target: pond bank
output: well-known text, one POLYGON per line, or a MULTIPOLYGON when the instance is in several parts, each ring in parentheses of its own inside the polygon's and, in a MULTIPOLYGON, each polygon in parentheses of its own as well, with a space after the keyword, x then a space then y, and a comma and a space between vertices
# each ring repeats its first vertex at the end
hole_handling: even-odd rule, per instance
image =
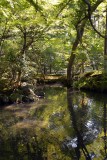
POLYGON ((67 79, 66 75, 48 75, 44 77, 44 79, 39 77, 38 79, 37 77, 37 84, 49 84, 47 85, 51 84, 49 85, 54 84, 58 84, 58 83, 63 85, 66 86, 67 84, 67 79))
POLYGON ((107 93, 107 75, 104 74, 100 72, 87 72, 89 73, 85 73, 76 83, 74 83, 75 88, 77 88, 83 90, 93 91, 98 92, 107 93))
POLYGON ((45 94, 44 96, 43 88, 48 85, 50 86, 57 87, 55 86, 61 87, 66 85, 66 79, 64 75, 64 79, 62 76, 58 76, 52 75, 54 76, 50 75, 52 76, 46 76, 45 79, 41 78, 37 78, 35 81, 37 82, 34 84, 29 83, 31 82, 27 83, 29 82, 21 82, 21 85, 19 87, 12 89, 4 89, 0 91, 0 105, 10 104, 15 103, 22 103, 33 102, 37 100, 39 99, 37 98, 44 98, 45 94))
MULTIPOLYGON (((0 105, 10 104, 15 103, 22 103, 33 102, 37 100, 39 99, 37 98, 44 98, 45 94, 44 96, 43 88, 48 85, 54 87, 54 86, 63 87, 67 87, 67 79, 65 75, 46 75, 44 79, 40 77, 36 78, 37 79, 33 80, 37 82, 35 84, 31 84, 27 82, 22 82, 20 87, 13 89, 8 89, 1 91, 0 92, 0 105)), ((107 76, 103 74, 100 72, 89 72, 87 73, 86 73, 82 76, 81 77, 78 81, 74 81, 74 89, 90 91, 95 92, 93 91, 98 92, 107 93, 107 76)))
POLYGON ((22 86, 24 85, 18 87, 18 88, 8 90, 8 89, 4 91, 1 91, 0 96, 0 105, 10 104, 15 103, 30 102, 33 102, 36 98, 36 96, 32 88, 29 84, 25 84, 27 85, 22 86))

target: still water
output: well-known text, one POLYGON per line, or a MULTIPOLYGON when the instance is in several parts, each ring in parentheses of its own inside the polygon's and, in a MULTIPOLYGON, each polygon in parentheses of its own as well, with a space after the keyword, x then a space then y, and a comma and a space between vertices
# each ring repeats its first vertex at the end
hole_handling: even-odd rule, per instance
POLYGON ((16 104, 3 107, 0 108, 0 160, 93 160, 106 160, 107 158, 107 114, 107 95, 98 94, 94 94, 76 91, 75 92, 69 89, 58 87, 47 87, 43 89, 45 93, 45 98, 37 100, 35 103, 25 104, 16 104))

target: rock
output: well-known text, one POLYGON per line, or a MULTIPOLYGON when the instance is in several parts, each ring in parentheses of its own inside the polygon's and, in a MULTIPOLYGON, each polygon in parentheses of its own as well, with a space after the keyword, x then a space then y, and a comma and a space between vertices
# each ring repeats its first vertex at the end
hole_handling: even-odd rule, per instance
POLYGON ((29 87, 25 81, 25 84, 22 84, 24 85, 13 91, 14 92, 10 95, 10 99, 13 104, 14 102, 17 103, 30 102, 34 102, 36 100, 36 96, 33 90, 30 88, 29 87))
POLYGON ((40 98, 44 98, 45 94, 43 91, 37 91, 36 94, 37 97, 40 98))
MULTIPOLYGON (((12 90, 11 91, 11 92, 7 90, 8 91, 6 91, 2 94, 0 94, 0 105, 15 103, 31 102, 35 102, 33 101, 37 100, 37 97, 34 92, 32 88, 34 87, 26 82, 23 82, 21 86, 16 89, 12 90)), ((44 94, 42 93, 40 93, 40 97, 43 97, 44 94)))

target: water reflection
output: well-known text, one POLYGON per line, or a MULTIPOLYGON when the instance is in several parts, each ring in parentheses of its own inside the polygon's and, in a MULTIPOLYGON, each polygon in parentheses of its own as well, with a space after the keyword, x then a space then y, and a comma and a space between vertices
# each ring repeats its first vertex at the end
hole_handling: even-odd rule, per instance
MULTIPOLYGON (((42 138, 41 140, 38 140, 38 136, 36 135, 35 126, 36 128, 39 124, 37 125, 34 117, 30 115, 30 111, 31 105, 27 105, 21 104, 23 105, 12 105, 5 108, 3 109, 5 110, 1 110, 0 125, 0 160, 8 160, 6 159, 13 160, 44 160, 48 159, 45 156, 45 152, 47 152, 45 144, 47 144, 45 142, 41 143, 42 142, 42 138)), ((41 106, 39 112, 40 112, 43 110, 41 106)), ((38 108, 35 107, 35 109, 38 113, 38 108)))
POLYGON ((62 160, 102 160, 107 159, 107 103, 106 96, 102 98, 97 96, 79 92, 73 92, 71 89, 61 88, 45 88, 45 99, 41 99, 35 103, 29 104, 20 104, 7 106, 4 108, 0 109, 0 160, 62 160))
POLYGON ((104 104, 104 109, 103 114, 104 112, 103 120, 104 134, 104 138, 103 136, 104 142, 105 145, 104 146, 105 157, 104 160, 106 160, 107 158, 107 127, 106 129, 107 125, 107 103, 105 101, 104 104))
MULTIPOLYGON (((76 108, 77 110, 78 106, 74 104, 73 103, 74 94, 76 97, 76 93, 75 95, 72 91, 73 90, 67 89, 67 98, 68 106, 70 113, 70 115, 73 127, 75 131, 77 137, 67 142, 66 145, 68 148, 69 150, 69 146, 70 146, 75 149, 76 159, 83 159, 81 156, 81 151, 82 151, 85 158, 84 159, 89 160, 91 160, 95 158, 98 158, 98 155, 96 155, 93 149, 91 152, 87 149, 87 145, 91 142, 92 143, 98 136, 101 131, 100 125, 101 125, 100 123, 96 121, 98 119, 95 119, 89 120, 85 122, 86 129, 83 131, 82 129, 84 125, 84 121, 82 125, 81 123, 81 128, 78 126, 80 119, 79 120, 76 114, 77 114, 75 108, 76 108)), ((104 102, 104 109, 103 113, 104 113, 103 117, 103 121, 104 137, 102 137, 104 140, 104 152, 106 153, 103 153, 104 157, 103 159, 106 160, 107 158, 107 138, 106 134, 107 120, 106 113, 107 115, 106 102, 104 102)), ((87 108, 87 105, 89 108, 91 104, 92 106, 92 102, 90 98, 87 102, 86 104, 85 102, 85 98, 83 93, 82 97, 81 102, 81 107, 84 108, 84 107, 87 108)), ((87 109, 85 109, 85 114, 87 114, 88 111, 86 111, 87 109)))
MULTIPOLYGON (((67 98, 68 106, 70 113, 71 117, 70 115, 72 121, 73 127, 75 130, 77 137, 76 142, 75 140, 72 144, 72 141, 71 142, 72 147, 75 148, 75 152, 78 160, 79 159, 80 159, 81 156, 80 149, 82 149, 84 155, 87 160, 90 160, 91 158, 87 149, 84 143, 84 141, 82 135, 81 135, 79 130, 78 129, 77 125, 75 112, 74 109, 75 106, 73 106, 72 91, 71 93, 70 89, 67 89, 67 98), (73 144, 74 143, 74 146, 73 144)), ((85 105, 83 103, 83 99, 82 101, 82 105, 85 105)))

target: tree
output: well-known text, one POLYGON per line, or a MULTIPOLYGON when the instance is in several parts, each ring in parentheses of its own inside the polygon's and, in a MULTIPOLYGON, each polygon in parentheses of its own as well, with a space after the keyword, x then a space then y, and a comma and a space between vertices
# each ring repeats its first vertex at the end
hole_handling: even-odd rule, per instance
MULTIPOLYGON (((41 40, 44 35, 44 28, 45 24, 43 21, 44 18, 43 18, 39 12, 37 13, 35 18, 35 11, 33 7, 27 2, 24 0, 20 1, 20 4, 19 2, 9 1, 5 0, 4 3, 1 3, 1 7, 2 11, 1 14, 2 14, 1 18, 2 16, 1 36, 0 41, 1 39, 1 56, 2 54, 1 60, 5 59, 4 60, 4 61, 7 65, 8 70, 3 71, 2 73, 8 72, 7 73, 8 77, 11 85, 12 85, 12 87, 20 85, 21 79, 24 75, 25 73, 25 69, 28 70, 27 67, 29 68, 30 66, 25 67, 27 63, 28 56, 27 55, 30 51, 32 47, 32 44, 36 44, 35 42, 41 40)), ((1 75, 4 76, 4 74, 1 75)))
MULTIPOLYGON (((105 10, 106 16, 105 14, 106 19, 105 30, 105 35, 101 35, 103 34, 97 30, 93 24, 92 20, 91 19, 91 13, 90 15, 91 9, 91 5, 89 1, 84 0, 85 4, 86 3, 88 7, 88 17, 91 25, 96 33, 103 38, 104 38, 104 73, 107 74, 107 4, 105 8, 106 8, 105 10)), ((103 10, 103 12, 104 12, 104 11, 103 10)))
MULTIPOLYGON (((67 80, 68 86, 71 86, 73 81, 73 74, 79 74, 79 72, 84 72, 86 64, 94 62, 95 64, 95 68, 99 67, 96 61, 97 53, 101 56, 100 52, 103 49, 99 46, 98 48, 98 43, 90 44, 90 38, 86 35, 90 35, 97 39, 93 35, 92 30, 90 30, 89 23, 90 17, 93 13, 104 0, 95 0, 91 1, 91 10, 89 9, 90 5, 85 3, 82 1, 59 0, 55 3, 52 1, 48 2, 44 0, 40 0, 36 1, 32 0, 20 0, 22 1, 5 0, 4 2, 0 2, 1 12, 1 22, 0 45, 1 46, 0 53, 0 61, 2 61, 1 72, 1 76, 7 78, 12 86, 16 85, 20 85, 21 80, 27 75, 28 78, 31 73, 36 75, 39 71, 43 76, 43 67, 45 73, 50 70, 51 74, 53 70, 56 73, 63 71, 67 68, 67 80), (96 53, 93 55, 90 53, 92 52, 96 53), (2 67, 4 63, 6 67, 2 67), (68 67, 67 64, 67 59, 68 61, 68 67), (70 54, 71 47, 72 50, 70 54)), ((95 18, 95 24, 97 21, 95 18)), ((100 28, 100 22, 99 25, 100 28)))
MULTIPOLYGON (((72 51, 69 59, 67 70, 67 80, 68 86, 71 86, 73 82, 72 81, 72 69, 76 55, 75 53, 77 48, 81 41, 83 36, 85 26, 88 20, 88 16, 86 12, 86 8, 87 7, 83 8, 79 10, 81 14, 80 15, 82 16, 78 17, 78 20, 75 25, 76 31, 77 32, 75 40, 72 47, 72 51)), ((103 0, 98 0, 95 2, 96 3, 92 5, 90 15, 95 11, 99 4, 103 2, 103 0)), ((80 7, 82 5, 81 3, 80 7)), ((82 6, 84 7, 84 5, 82 6)))

